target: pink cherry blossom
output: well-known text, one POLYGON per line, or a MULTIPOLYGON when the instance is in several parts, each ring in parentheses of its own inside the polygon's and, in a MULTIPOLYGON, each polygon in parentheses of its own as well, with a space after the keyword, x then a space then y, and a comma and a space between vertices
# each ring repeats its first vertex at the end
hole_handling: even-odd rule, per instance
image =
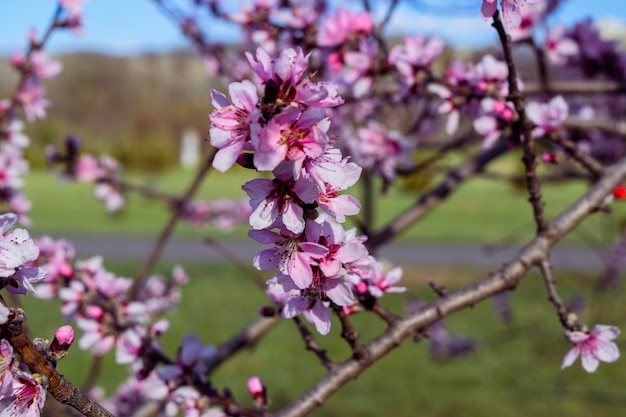
POLYGON ((23 294, 28 291, 36 293, 32 285, 46 278, 47 272, 41 268, 28 266, 39 257, 39 249, 35 244, 25 229, 15 229, 9 233, 9 231, 17 221, 17 216, 13 213, 7 213, 0 216, 0 281, 6 290, 12 293, 19 294, 23 294))
POLYGON ((83 13, 84 3, 88 0, 60 0, 60 4, 67 10, 69 15, 73 17, 77 16, 81 16, 83 13))
POLYGON ((26 115, 27 120, 31 122, 38 118, 43 119, 47 115, 46 110, 50 105, 49 101, 45 98, 45 88, 31 77, 27 79, 16 94, 16 98, 22 106, 26 115))
POLYGON ((279 234, 275 232, 264 230, 251 230, 248 233, 251 238, 261 243, 268 244, 275 244, 274 248, 263 250, 256 255, 253 261, 253 265, 260 270, 271 270, 278 267, 281 272, 292 280, 297 288, 305 289, 309 287, 313 280, 313 276, 312 263, 317 259, 325 257, 328 253, 328 249, 322 245, 312 242, 306 242, 296 238, 279 234))
POLYGON ((6 139, 9 143, 18 148, 23 149, 29 146, 31 140, 23 133, 24 125, 23 121, 14 119, 5 126, 0 126, 0 138, 6 139))
POLYGON ((36 286, 38 297, 49 299, 57 296, 59 289, 65 285, 67 280, 73 277, 74 271, 72 264, 75 254, 75 249, 69 241, 62 239, 55 240, 46 235, 36 240, 36 243, 40 250, 39 256, 35 263, 36 265, 44 268, 48 273, 47 278, 36 286))
POLYGON ((14 378, 13 371, 14 370, 13 363, 13 349, 7 340, 1 338, 0 343, 0 399, 6 398, 11 395, 13 388, 13 382, 14 378))
POLYGON ((242 188, 250 197, 250 203, 252 210, 249 220, 251 226, 256 230, 270 228, 277 219, 290 231, 296 234, 301 233, 304 229, 303 209, 300 204, 312 204, 320 194, 316 186, 306 178, 302 177, 297 180, 289 179, 289 175, 283 175, 272 180, 260 178, 249 181, 242 188))
POLYGON ((384 265, 380 262, 376 262, 371 265, 372 275, 369 281, 368 290, 373 296, 378 298, 382 296, 386 293, 398 293, 405 292, 408 288, 394 286, 401 278, 403 274, 403 270, 399 267, 396 267, 390 270, 385 271, 384 265))
POLYGON ((516 114, 511 103, 497 100, 488 97, 481 100, 481 109, 486 114, 475 119, 473 124, 474 128, 477 132, 485 137, 482 145, 484 149, 492 146, 500 136, 503 130, 508 127, 515 117, 516 114))
POLYGON ((548 103, 531 102, 526 105, 526 112, 528 117, 536 126, 532 132, 534 137, 540 137, 553 132, 557 132, 562 128, 564 121, 568 118, 569 109, 568 104, 561 95, 555 97, 548 103))
POLYGON ((17 370, 14 374, 14 378, 11 397, 12 399, 0 413, 0 417, 11 417, 15 416, 30 417, 39 417, 45 402, 46 390, 42 376, 37 374, 32 375, 22 371, 17 370))
POLYGON ((438 84, 429 84, 427 88, 429 92, 436 94, 439 98, 443 99, 443 101, 437 110, 439 114, 449 114, 445 130, 448 135, 452 135, 458 128, 460 115, 459 110, 453 101, 455 97, 450 90, 438 84))
POLYGON ((413 164, 408 152, 416 147, 412 144, 397 131, 385 128, 377 122, 371 120, 367 125, 362 127, 357 130, 357 135, 347 135, 344 144, 348 150, 347 154, 353 156, 353 161, 362 167, 380 176, 389 182, 396 178, 396 170, 407 169, 413 164))
POLYGON ((520 9, 520 18, 521 16, 520 24, 516 27, 509 27, 507 30, 513 41, 519 41, 530 38, 532 37, 534 29, 542 22, 545 16, 546 4, 544 0, 542 0, 535 3, 527 3, 524 7, 520 9))
POLYGON ((371 15, 366 11, 358 12, 339 7, 336 11, 334 15, 327 16, 321 26, 317 35, 317 45, 324 47, 331 47, 338 46, 345 43, 351 37, 355 37, 367 35, 373 30, 373 23, 371 15))
POLYGON ((273 171, 283 160, 289 160, 297 162, 293 170, 300 170, 305 158, 314 158, 321 155, 329 140, 326 134, 331 121, 325 116, 325 110, 318 108, 310 108, 302 112, 293 107, 273 117, 267 125, 259 134, 252 139, 254 150, 254 166, 261 171, 273 171))
POLYGON ((559 65, 564 63, 568 57, 575 56, 579 53, 579 48, 577 43, 572 39, 566 36, 565 26, 561 25, 556 25, 549 30, 545 41, 545 47, 548 59, 552 64, 559 65))
MULTIPOLYGON (((522 16, 520 9, 524 7, 526 3, 531 4, 545 0, 501 0, 502 14, 502 19, 506 28, 509 29, 518 27, 522 22, 522 16)), ((481 8, 481 16, 486 21, 490 19, 495 13, 497 9, 497 0, 483 0, 481 8)))
POLYGON ((600 361, 610 363, 616 361, 620 355, 618 347, 612 340, 619 336, 620 331, 616 326, 596 325, 591 332, 587 331, 567 331, 566 336, 574 346, 565 356, 562 364, 562 368, 571 366, 580 355, 582 362, 582 366, 587 372, 592 373, 596 371, 600 361))
POLYGON ((62 64, 58 61, 54 60, 49 57, 45 51, 39 50, 35 50, 30 56, 30 68, 34 76, 43 79, 50 79, 55 77, 61 72, 62 68, 62 64))
POLYGON ((258 100, 258 94, 256 86, 251 81, 245 80, 239 83, 232 83, 229 87, 229 93, 233 104, 222 94, 212 89, 211 93, 213 106, 217 109, 208 116, 211 123, 210 134, 210 140, 212 145, 219 149, 214 159, 213 166, 223 173, 232 166, 250 139, 250 125, 258 100))

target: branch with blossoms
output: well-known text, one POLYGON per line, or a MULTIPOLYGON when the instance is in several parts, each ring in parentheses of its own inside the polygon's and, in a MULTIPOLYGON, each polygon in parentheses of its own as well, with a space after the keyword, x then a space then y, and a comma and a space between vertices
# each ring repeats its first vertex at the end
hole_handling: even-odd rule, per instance
MULTIPOLYGON (((626 180, 626 159, 612 169, 585 195, 550 223, 547 230, 536 237, 520 251, 516 257, 503 264, 499 271, 478 282, 446 295, 434 302, 419 308, 416 312, 405 315, 395 322, 385 331, 363 347, 363 357, 349 359, 337 366, 314 386, 291 404, 273 415, 282 417, 304 415, 315 409, 342 386, 359 375, 372 364, 398 346, 405 339, 412 336, 416 330, 423 329, 427 326, 455 312, 474 305, 480 301, 503 291, 514 289, 530 268, 546 261, 549 251, 561 239, 602 204, 607 194, 618 184, 626 180)), ((599 361, 612 362, 620 356, 616 345, 610 341, 619 335, 619 330, 612 326, 600 326, 595 327, 593 331, 584 330, 565 333, 575 347, 565 356, 564 367, 572 364, 578 355, 582 355, 584 368, 591 372, 596 369, 599 361)))
MULTIPOLYGON (((70 142, 65 155, 51 155, 66 166, 66 174, 96 182, 97 195, 112 208, 122 207, 122 192, 131 190, 169 203, 172 213, 135 281, 106 270, 100 257, 75 262, 73 248, 67 241, 31 240, 25 229, 10 230, 17 218, 13 213, 0 216, 0 282, 3 290, 17 294, 36 290, 41 297, 60 298, 62 311, 82 332, 77 345, 99 357, 114 349, 117 363, 129 366, 131 376, 112 399, 100 399, 111 413, 121 416, 147 412, 204 416, 268 416, 268 391, 260 379, 252 376, 247 385, 255 406, 243 407, 229 389, 214 387, 210 374, 242 348, 259 342, 280 316, 293 319, 306 347, 329 370, 326 378, 276 415, 301 415, 311 411, 348 382, 408 338, 428 338, 449 348, 452 338, 439 320, 455 312, 516 286, 531 267, 541 269, 548 294, 572 347, 561 366, 570 366, 580 355, 585 371, 594 372, 600 361, 613 362, 620 356, 614 341, 620 331, 614 326, 597 325, 591 330, 578 322, 559 297, 549 264, 550 250, 583 219, 618 198, 626 173, 623 149, 613 147, 619 129, 599 131, 568 127, 569 112, 584 120, 593 120, 595 107, 605 107, 611 117, 619 117, 619 110, 589 94, 590 90, 622 94, 626 71, 617 65, 619 52, 584 21, 570 30, 550 30, 544 43, 535 42, 533 33, 555 6, 541 1, 483 0, 481 15, 493 19, 503 47, 504 60, 490 54, 474 62, 449 61, 438 66, 446 45, 440 39, 417 36, 388 49, 379 29, 388 23, 398 2, 391 2, 381 22, 375 24, 373 3, 363 1, 363 12, 339 8, 328 14, 326 1, 258 1, 236 13, 225 13, 218 1, 194 2, 194 13, 204 10, 241 26, 248 44, 259 45, 254 54, 246 50, 246 61, 230 63, 218 48, 211 48, 194 15, 187 17, 168 2, 155 1, 199 49, 211 70, 224 78, 228 92, 210 91, 214 110, 209 114, 211 144, 215 147, 180 198, 123 182, 113 160, 80 155, 70 142), (396 285, 404 273, 377 260, 374 252, 442 203, 467 179, 482 172, 502 155, 522 149, 528 190, 537 226, 536 237, 496 273, 457 292, 432 283, 439 299, 400 316, 381 307, 380 298, 406 289, 396 285), (265 291, 273 304, 260 310, 264 316, 218 347, 203 342, 197 335, 185 335, 175 354, 169 355, 158 341, 169 325, 161 316, 175 306, 186 274, 177 267, 170 278, 150 274, 179 219, 199 221, 212 209, 191 201, 211 166, 223 172, 236 164, 263 174, 242 186, 249 198, 247 210, 241 211, 251 227, 249 237, 269 247, 257 253, 252 262, 257 269, 272 272, 265 291), (442 156, 462 149, 471 159, 447 171, 440 183, 377 232, 369 222, 375 215, 348 192, 361 178, 366 178, 366 204, 373 200, 374 178, 385 192, 399 177, 437 168, 442 156), (584 167, 595 183, 589 192, 550 223, 544 216, 535 149, 542 142, 584 167), (566 64, 582 78, 606 77, 612 80, 569 92, 587 97, 589 106, 575 105, 556 95, 547 102, 523 102, 529 95, 519 77, 511 48, 524 42, 532 44, 539 61, 540 99, 559 93, 549 74, 566 64), (352 356, 342 363, 331 359, 309 329, 309 323, 322 335, 331 333, 331 315, 336 316, 352 356), (362 312, 385 322, 387 329, 366 345, 362 343, 351 315, 362 312), (364 236, 345 226, 350 216, 365 212, 364 236), (435 149, 435 156, 416 166, 414 150, 435 149), (590 51, 603 51, 595 61, 590 51)), ((0 306, 2 324, 0 398, 12 413, 40 415, 45 385, 56 396, 54 364, 65 355, 73 339, 73 330, 61 329, 52 341, 23 341, 21 310, 0 306)), ((87 415, 109 415, 71 390, 72 406, 87 415)), ((32 77, 33 55, 13 60, 15 67, 32 77)), ((60 9, 69 16, 80 11, 82 0, 66 0, 60 9)), ((559 164, 558 158, 545 154, 546 167, 559 164)), ((19 128, 14 128, 11 141, 23 142, 19 128)))

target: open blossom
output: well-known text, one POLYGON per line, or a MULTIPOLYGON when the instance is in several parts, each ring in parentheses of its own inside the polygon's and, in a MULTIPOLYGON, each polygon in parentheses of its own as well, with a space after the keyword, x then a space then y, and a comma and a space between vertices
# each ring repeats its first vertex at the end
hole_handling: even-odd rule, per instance
POLYGON ((358 12, 339 7, 334 14, 327 17, 322 24, 317 35, 317 45, 324 47, 332 47, 342 45, 350 38, 369 34, 373 28, 373 22, 371 16, 368 11, 358 12))
POLYGON ((275 244, 274 248, 263 250, 256 255, 253 261, 254 266, 260 270, 272 270, 278 267, 283 274, 291 279, 296 287, 304 289, 310 286, 313 280, 313 274, 312 263, 317 259, 325 257, 328 253, 328 249, 322 245, 312 242, 301 241, 295 237, 283 235, 272 231, 264 230, 251 230, 248 233, 251 238, 261 243, 268 244, 275 244))
POLYGON ((283 51, 274 60, 263 48, 258 48, 256 52, 256 61, 254 56, 247 52, 246 56, 253 70, 266 86, 266 95, 270 93, 272 101, 281 100, 286 103, 298 103, 313 107, 332 107, 344 103, 343 99, 337 95, 338 89, 336 84, 329 82, 313 82, 303 77, 308 65, 310 54, 304 55, 301 48, 290 48, 283 51))
POLYGON ((0 400, 7 397, 12 394, 14 377, 13 374, 13 349, 7 340, 1 338, 0 343, 0 400))
POLYGON ((32 53, 30 57, 30 62, 31 70, 35 76, 44 79, 49 79, 53 78, 61 72, 62 68, 62 64, 58 61, 52 59, 48 56, 46 52, 41 50, 37 50, 32 53))
POLYGON ((620 355, 618 347, 612 340, 619 336, 620 331, 616 326, 596 325, 591 332, 587 331, 567 331, 566 336, 574 346, 565 356, 562 364, 562 368, 571 366, 580 355, 581 357, 582 365, 585 370, 590 373, 595 372, 600 362, 601 361, 609 363, 616 361, 620 355))
POLYGON ((389 63, 395 66, 403 78, 404 83, 409 87, 415 84, 416 80, 416 73, 420 70, 429 68, 434 61, 444 50, 445 44, 441 39, 434 37, 426 41, 420 34, 415 38, 405 38, 403 44, 395 46, 391 51, 389 55, 389 63))
POLYGON ((297 234, 304 230, 304 212, 301 204, 312 204, 320 194, 315 184, 303 177, 296 180, 289 176, 287 170, 274 172, 278 176, 273 180, 260 178, 249 181, 242 188, 250 197, 250 203, 252 210, 249 220, 251 226, 257 230, 265 229, 271 227, 277 219, 290 231, 297 234))
POLYGON ((534 137, 539 137, 554 132, 558 132, 561 128, 565 120, 568 116, 569 108, 567 103, 561 95, 555 97, 548 103, 543 103, 531 102, 527 104, 526 111, 528 117, 536 126, 532 133, 534 137))
POLYGON ((565 27, 562 25, 557 25, 549 30, 545 42, 547 56, 551 63, 556 65, 564 63, 567 57, 578 55, 579 49, 578 44, 572 39, 566 36, 565 27))
POLYGON ((45 98, 45 88, 31 77, 24 83, 16 94, 16 98, 23 107, 27 120, 31 122, 38 118, 41 119, 45 118, 47 114, 46 110, 50 105, 49 101, 45 98))
POLYGON ((39 249, 35 244, 25 229, 16 229, 10 232, 8 231, 16 224, 18 217, 13 213, 7 213, 0 216, 0 282, 7 291, 18 294, 24 294, 27 290, 33 293, 35 292, 34 287, 31 285, 46 278, 47 273, 41 268, 28 266, 39 257, 39 249))
MULTIPOLYGON (((520 9, 526 5, 544 1, 545 0, 501 0, 502 16, 504 24, 507 29, 519 27, 522 22, 522 15, 520 9)), ((497 9, 497 0, 483 0, 481 8, 481 16, 486 21, 494 15, 497 9)))
POLYGON ((22 371, 17 370, 15 371, 11 397, 12 399, 0 413, 0 417, 12 417, 16 416, 29 417, 39 417, 45 402, 46 392, 45 383, 42 376, 36 374, 32 375, 22 371))
POLYGON ((362 127, 357 130, 357 135, 347 135, 344 145, 349 149, 347 153, 353 157, 353 161, 368 170, 380 176, 390 183, 396 176, 396 171, 400 169, 407 169, 413 164, 408 152, 413 149, 414 145, 410 143, 397 131, 387 129, 376 122, 370 121, 366 126, 362 127))
POLYGON ((511 103, 497 100, 488 97, 481 100, 481 109, 486 114, 474 120, 474 128, 477 132, 485 137, 482 145, 484 149, 491 147, 500 136, 503 130, 508 127, 515 117, 516 114, 511 103))
POLYGON ((232 166, 250 139, 250 128, 251 118, 258 102, 258 95, 256 86, 250 81, 245 81, 229 84, 229 93, 232 104, 225 95, 214 90, 211 91, 212 102, 216 110, 210 114, 209 118, 211 123, 210 134, 210 143, 219 150, 214 159, 213 166, 223 173, 232 166))
POLYGON ((291 160, 296 162, 295 170, 300 170, 306 158, 314 158, 320 156, 329 140, 326 134, 331 121, 326 117, 324 109, 318 108, 309 108, 303 111, 293 108, 274 116, 260 133, 252 138, 252 142, 254 149, 254 166, 261 171, 273 171, 283 160, 291 160))

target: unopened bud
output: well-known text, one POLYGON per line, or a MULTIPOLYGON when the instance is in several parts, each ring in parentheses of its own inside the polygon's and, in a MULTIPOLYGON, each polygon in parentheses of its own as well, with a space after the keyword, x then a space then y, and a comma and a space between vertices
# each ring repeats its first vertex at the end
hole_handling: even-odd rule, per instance
POLYGON ((51 341, 49 349, 50 353, 55 360, 59 360, 66 355, 68 350, 72 344, 74 340, 74 333, 73 329, 70 325, 66 325, 59 328, 55 333, 54 339, 51 341))
POLYGON ((258 376, 254 376, 248 379, 247 386, 249 391, 253 397, 255 403, 259 406, 263 406, 267 404, 267 400, 266 389, 262 382, 258 376))

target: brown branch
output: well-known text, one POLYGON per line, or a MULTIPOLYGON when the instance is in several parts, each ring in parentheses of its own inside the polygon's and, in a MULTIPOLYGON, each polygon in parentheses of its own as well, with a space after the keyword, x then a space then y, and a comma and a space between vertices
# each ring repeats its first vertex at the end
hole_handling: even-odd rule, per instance
POLYGON ((5 328, 2 333, 2 338, 7 339, 14 349, 20 356, 21 362, 27 365, 31 371, 46 376, 49 381, 48 392, 58 401, 75 409, 87 417, 115 417, 97 403, 91 400, 83 393, 57 372, 50 362, 38 351, 31 341, 20 329, 10 332, 5 328))
POLYGON ((583 167, 589 171, 594 179, 601 177, 604 173, 604 169, 603 165, 590 155, 584 152, 580 151, 574 143, 560 135, 555 135, 554 137, 550 136, 548 139, 553 142, 562 147, 568 155, 580 163, 583 167))
POLYGON ((526 169, 526 182, 529 194, 529 201, 532 207, 537 228, 537 234, 545 232, 548 226, 543 210, 543 205, 540 182, 536 174, 536 154, 534 150, 534 141, 531 130, 531 125, 525 113, 524 98, 518 86, 517 75, 517 70, 514 61, 512 52, 511 39, 505 30, 498 10, 493 17, 493 22, 492 26, 496 29, 502 46, 505 60, 508 70, 508 80, 509 94, 508 99, 513 103, 518 116, 518 120, 514 130, 518 131, 523 144, 524 155, 522 159, 526 169))
POLYGON ((377 303, 372 307, 372 311, 382 319, 389 325, 393 323, 400 317, 390 312, 378 304, 377 303))
POLYGON ((546 233, 537 236, 512 259, 503 265, 498 272, 494 273, 480 281, 448 295, 424 306, 412 313, 403 316, 377 337, 363 347, 363 357, 350 359, 335 366, 331 372, 295 401, 274 414, 275 417, 292 417, 305 415, 319 406, 337 390, 392 350, 417 331, 455 312, 477 303, 505 290, 515 288, 524 275, 530 268, 546 259, 547 254, 554 245, 600 206, 608 193, 626 178, 626 160, 622 160, 615 168, 608 170, 606 175, 600 180, 580 199, 557 217, 550 225, 546 233))
POLYGON ((561 299, 556 288, 556 283, 552 275, 550 263, 547 258, 539 263, 539 268, 543 277, 544 283, 545 283, 549 301, 553 304, 555 308, 560 321, 563 327, 569 330, 575 330, 571 319, 570 320, 567 308, 561 299))
POLYGON ((330 372, 332 369, 334 364, 331 359, 327 355, 325 349, 320 348, 317 344, 313 335, 308 329, 302 322, 299 317, 293 317, 293 321, 298 329, 306 347, 306 349, 314 353, 318 358, 323 366, 327 368, 330 372))
POLYGON ((341 336, 347 342, 351 349, 354 354, 358 354, 359 347, 358 343, 359 335, 358 333, 352 324, 348 315, 344 312, 342 307, 336 306, 335 305, 334 310, 335 314, 337 315, 340 321, 342 327, 342 331, 341 336))
POLYGON ((402 213, 381 230, 377 232, 370 234, 366 243, 371 252, 406 230, 413 224, 422 218, 440 203, 465 180, 482 170, 490 162, 503 154, 510 149, 508 139, 505 138, 496 143, 494 146, 482 152, 464 165, 450 171, 439 185, 422 196, 409 208, 402 213))

